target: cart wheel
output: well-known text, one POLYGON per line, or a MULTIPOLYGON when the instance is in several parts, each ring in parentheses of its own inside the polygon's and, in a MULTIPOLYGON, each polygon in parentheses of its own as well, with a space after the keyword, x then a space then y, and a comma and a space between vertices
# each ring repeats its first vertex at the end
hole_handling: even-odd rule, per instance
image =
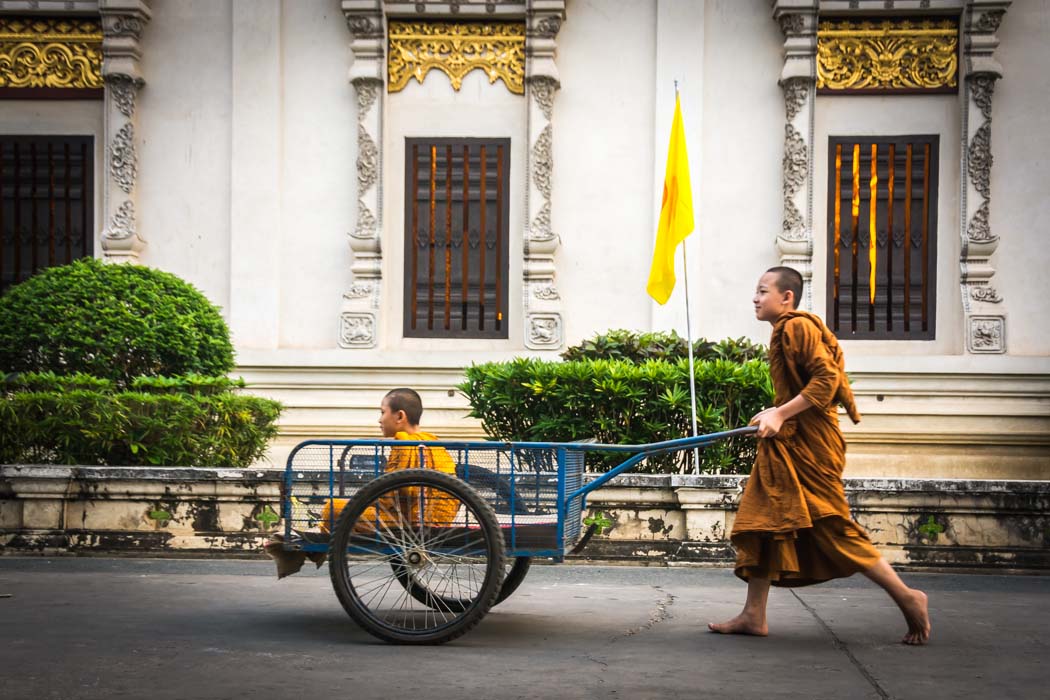
POLYGON ((492 507, 469 485, 448 475, 428 469, 409 469, 386 474, 365 485, 340 514, 329 548, 330 573, 336 595, 351 618, 372 635, 389 642, 411 644, 440 644, 459 637, 477 624, 496 601, 504 574, 504 540, 492 507), (457 601, 458 605, 447 605, 446 600, 457 601))
MULTIPOLYGON (((391 561, 391 568, 402 587, 417 601, 432 608, 462 613, 470 606, 471 600, 441 595, 431 590, 415 575, 411 568, 399 559, 391 561)), ((519 586, 530 568, 531 557, 516 557, 507 569, 500 591, 493 605, 497 605, 507 599, 519 586)))
POLYGON ((494 605, 501 603, 514 593, 523 581, 530 568, 531 562, 531 557, 517 557, 512 565, 507 572, 502 585, 499 595, 495 601, 494 605))

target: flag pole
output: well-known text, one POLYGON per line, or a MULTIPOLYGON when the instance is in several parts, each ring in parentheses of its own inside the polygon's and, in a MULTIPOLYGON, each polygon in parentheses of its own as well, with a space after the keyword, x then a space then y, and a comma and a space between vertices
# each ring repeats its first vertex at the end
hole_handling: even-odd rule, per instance
MULTIPOLYGON (((694 437, 698 436, 698 427, 696 401, 693 336, 692 338, 688 278, 688 268, 686 251, 687 241, 683 240, 681 245, 683 256, 683 281, 686 311, 686 328, 689 356, 689 377, 692 431, 694 437)), ((694 459, 693 470, 694 475, 699 473, 699 449, 694 447, 693 454, 694 459)), ((676 101, 679 95, 677 78, 674 82, 676 101)))

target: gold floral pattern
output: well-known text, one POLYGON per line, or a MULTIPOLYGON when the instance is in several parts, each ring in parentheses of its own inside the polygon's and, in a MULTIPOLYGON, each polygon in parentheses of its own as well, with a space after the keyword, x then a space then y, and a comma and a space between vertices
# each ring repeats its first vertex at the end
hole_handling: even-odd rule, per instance
POLYGON ((525 52, 525 27, 524 23, 438 22, 393 22, 389 24, 388 91, 392 93, 402 90, 413 77, 421 84, 431 69, 437 69, 448 75, 454 90, 459 90, 465 75, 475 69, 484 70, 491 84, 501 79, 512 93, 524 95, 525 52))
POLYGON ((97 21, 80 19, 0 17, 0 88, 102 88, 102 27, 97 21))
POLYGON ((940 90, 957 87, 958 24, 952 19, 936 20, 822 21, 818 28, 817 55, 817 88, 823 90, 940 90))

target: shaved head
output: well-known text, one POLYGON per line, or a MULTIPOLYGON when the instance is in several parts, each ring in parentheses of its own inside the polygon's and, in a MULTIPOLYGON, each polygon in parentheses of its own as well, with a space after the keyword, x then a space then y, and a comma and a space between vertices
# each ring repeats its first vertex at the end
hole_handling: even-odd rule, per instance
POLYGON ((800 273, 792 268, 784 266, 778 266, 767 269, 767 274, 774 274, 777 288, 781 293, 792 292, 793 296, 793 308, 797 309, 802 295, 803 287, 803 279, 800 273))
POLYGON ((404 410, 405 416, 409 423, 414 426, 419 424, 423 410, 421 398, 417 392, 409 388, 397 388, 392 390, 385 395, 384 400, 392 413, 404 410))

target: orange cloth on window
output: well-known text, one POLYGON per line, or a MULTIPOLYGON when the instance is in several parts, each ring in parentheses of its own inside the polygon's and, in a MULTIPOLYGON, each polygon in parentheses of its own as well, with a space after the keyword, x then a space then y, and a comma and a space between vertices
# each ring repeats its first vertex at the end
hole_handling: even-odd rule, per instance
POLYGON ((835 336, 816 315, 792 310, 775 322, 769 346, 770 369, 775 391, 775 405, 783 405, 801 393, 813 405, 785 422, 775 437, 758 440, 756 461, 744 490, 730 538, 737 551, 735 574, 746 581, 752 576, 770 579, 774 586, 804 586, 846 576, 868 569, 881 558, 863 529, 851 520, 842 480, 846 446, 838 424, 837 404, 841 404, 855 423, 860 420, 845 371, 843 354, 835 336))
MULTIPOLYGON (((455 476, 455 462, 443 447, 413 446, 391 447, 385 470, 387 473, 405 469, 428 468, 455 476)), ((380 501, 382 506, 378 521, 389 524, 399 519, 414 521, 418 520, 419 487, 406 487, 398 490, 398 497, 383 497, 380 501)), ((424 520, 431 525, 450 525, 459 509, 460 501, 450 497, 444 492, 435 492, 429 489, 424 494, 424 520)), ((323 532, 330 532, 343 509, 351 499, 337 498, 328 500, 322 512, 320 527, 323 532)), ((422 442, 439 440, 435 435, 425 432, 408 433, 400 430, 393 438, 397 440, 422 442)), ((375 521, 377 515, 374 507, 370 506, 360 516, 359 522, 375 521)))

